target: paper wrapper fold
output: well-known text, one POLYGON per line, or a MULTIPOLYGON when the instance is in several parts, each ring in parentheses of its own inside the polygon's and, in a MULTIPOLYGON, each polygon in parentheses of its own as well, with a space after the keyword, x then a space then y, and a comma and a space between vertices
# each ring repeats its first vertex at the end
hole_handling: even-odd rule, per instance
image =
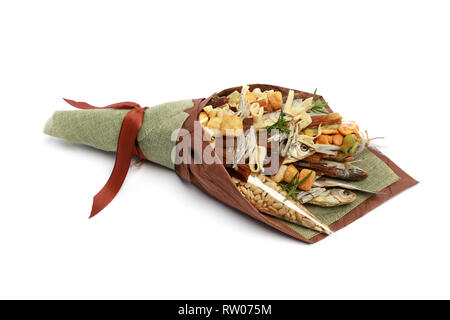
MULTIPOLYGON (((186 130, 181 134, 193 133, 194 124, 203 108, 212 97, 227 95, 236 90, 240 91, 241 87, 234 87, 222 91, 206 99, 185 100, 167 103, 150 108, 145 111, 144 121, 138 136, 137 142, 146 159, 172 169, 184 180, 195 185, 218 200, 288 235, 308 243, 314 243, 327 236, 309 229, 260 213, 241 195, 228 173, 222 164, 195 164, 193 160, 194 154, 202 154, 204 149, 210 145, 206 140, 197 146, 192 139, 190 150, 191 163, 173 164, 171 157, 172 151, 176 144, 173 134, 174 130, 182 128, 186 130)), ((376 149, 370 148, 360 155, 361 160, 358 165, 369 172, 369 178, 360 186, 373 191, 382 191, 375 195, 358 193, 358 199, 355 203, 340 207, 325 209, 308 205, 309 210, 324 223, 329 225, 332 230, 336 231, 346 226, 402 191, 418 183, 376 149)), ((121 124, 127 110, 110 110, 76 110, 55 112, 44 128, 44 132, 49 135, 61 138, 73 143, 88 145, 106 151, 116 151, 121 124)), ((262 90, 280 90, 285 99, 290 89, 286 88, 263 84, 250 85, 250 90, 258 87, 262 90)), ((295 98, 306 99, 313 94, 295 90, 295 98)), ((179 136, 178 141, 182 140, 184 136, 179 136)))

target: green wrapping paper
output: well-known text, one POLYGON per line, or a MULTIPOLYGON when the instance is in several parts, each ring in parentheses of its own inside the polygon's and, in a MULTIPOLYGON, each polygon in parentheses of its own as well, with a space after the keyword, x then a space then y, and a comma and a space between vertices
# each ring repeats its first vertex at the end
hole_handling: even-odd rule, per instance
MULTIPOLYGON (((87 145, 101 150, 113 152, 117 151, 117 143, 123 119, 129 110, 122 110, 106 109, 104 110, 78 110, 56 111, 48 121, 44 129, 44 133, 56 137, 61 138, 71 143, 87 145)), ((137 139, 142 152, 148 160, 174 170, 175 167, 171 158, 171 152, 177 141, 171 139, 173 131, 181 127, 189 115, 183 111, 193 107, 193 100, 183 100, 173 102, 166 103, 150 108, 145 111, 144 121, 137 139)))

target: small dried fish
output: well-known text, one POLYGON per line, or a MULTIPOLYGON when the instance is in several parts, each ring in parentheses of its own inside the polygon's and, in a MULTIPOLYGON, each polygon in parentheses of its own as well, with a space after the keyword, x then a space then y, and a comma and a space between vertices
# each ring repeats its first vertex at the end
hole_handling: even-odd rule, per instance
POLYGON ((279 132, 271 136, 266 140, 269 142, 280 142, 287 139, 288 137, 289 136, 285 133, 283 132, 279 132))
POLYGON ((299 142, 294 142, 296 143, 292 143, 289 149, 287 154, 287 158, 283 161, 283 165, 284 164, 292 163, 310 156, 315 153, 315 150, 312 148, 303 143, 299 142))
POLYGON ((351 203, 357 199, 357 195, 354 193, 344 189, 334 188, 330 189, 311 200, 307 203, 323 207, 334 207, 344 205, 351 203))
POLYGON ((368 177, 368 173, 362 169, 351 164, 347 163, 341 163, 333 161, 322 160, 318 162, 308 162, 304 161, 296 162, 295 166, 303 168, 307 168, 319 171, 321 173, 326 176, 345 180, 354 181, 358 181, 366 179, 368 177))
POLYGON ((295 125, 295 130, 288 136, 288 141, 282 150, 281 155, 287 156, 283 162, 285 164, 292 163, 303 159, 313 155, 316 151, 314 148, 307 144, 303 137, 310 138, 306 136, 300 136, 298 131, 298 127, 295 125))
POLYGON ((315 143, 314 148, 316 152, 328 155, 336 156, 337 152, 342 148, 339 146, 332 145, 326 144, 316 144, 315 143))
POLYGON ((313 187, 319 188, 338 187, 351 190, 355 190, 368 193, 377 193, 372 191, 358 187, 349 183, 343 182, 339 180, 330 178, 322 177, 320 178, 315 180, 313 184, 313 187))
POLYGON ((294 141, 295 135, 295 133, 293 129, 293 124, 289 125, 289 129, 290 131, 286 142, 280 143, 280 153, 283 157, 286 156, 291 146, 291 145, 295 140, 294 141))
POLYGON ((318 188, 312 188, 308 191, 302 191, 297 193, 296 196, 296 197, 299 202, 303 204, 308 202, 314 198, 318 197, 320 195, 325 192, 326 192, 326 189, 321 187, 316 187, 318 188))

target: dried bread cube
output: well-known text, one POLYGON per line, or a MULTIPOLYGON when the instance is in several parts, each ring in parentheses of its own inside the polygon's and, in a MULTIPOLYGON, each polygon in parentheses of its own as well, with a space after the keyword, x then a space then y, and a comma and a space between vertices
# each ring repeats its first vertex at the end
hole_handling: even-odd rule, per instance
POLYGON ((308 169, 302 169, 299 174, 298 177, 298 181, 300 181, 304 179, 309 175, 308 179, 307 179, 301 184, 300 184, 298 188, 304 191, 308 191, 310 190, 315 179, 316 175, 315 171, 308 169))
POLYGON ((228 98, 228 102, 229 104, 234 106, 239 104, 240 97, 240 93, 238 91, 234 91, 226 98, 228 98))
POLYGON ((203 128, 204 127, 207 125, 209 118, 206 112, 201 112, 199 115, 199 121, 203 128))
POLYGON ((282 95, 280 91, 277 91, 273 92, 267 92, 267 93, 269 104, 272 108, 272 109, 277 110, 281 108, 283 103, 283 100, 282 95))
POLYGON ((247 101, 251 103, 255 102, 258 98, 258 94, 254 92, 250 92, 245 95, 245 99, 246 103, 247 101))
POLYGON ((211 129, 220 129, 223 119, 222 117, 214 117, 209 120, 207 127, 211 129))
POLYGON ((238 116, 234 115, 224 115, 222 119, 220 129, 221 127, 222 135, 225 135, 223 136, 237 137, 243 134, 243 123, 242 119, 238 116))
POLYGON ((289 165, 285 170, 284 176, 283 179, 285 182, 289 183, 292 181, 296 174, 297 174, 297 181, 293 181, 296 183, 298 182, 298 172, 297 168, 293 165, 289 165))
POLYGON ((307 180, 306 180, 298 186, 298 188, 305 191, 309 191, 310 190, 315 179, 316 175, 315 171, 307 169, 302 169, 299 173, 299 170, 293 165, 289 165, 286 169, 285 171, 283 180, 288 183, 289 183, 296 177, 295 181, 292 182, 294 183, 298 183, 304 179, 310 174, 310 175, 307 180))

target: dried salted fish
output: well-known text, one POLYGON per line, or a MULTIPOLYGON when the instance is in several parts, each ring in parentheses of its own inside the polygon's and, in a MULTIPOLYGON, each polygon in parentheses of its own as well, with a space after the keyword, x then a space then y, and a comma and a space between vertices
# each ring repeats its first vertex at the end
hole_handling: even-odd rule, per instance
POLYGON ((308 191, 302 191, 297 193, 296 196, 297 200, 301 203, 303 204, 306 203, 322 194, 322 193, 326 192, 326 188, 318 187, 314 188, 312 188, 308 191))
POLYGON ((292 125, 289 125, 289 130, 290 130, 289 134, 287 138, 287 141, 280 144, 280 153, 283 157, 287 156, 289 149, 291 145, 294 141, 295 135, 295 133, 293 129, 294 125, 290 124, 292 125))
POLYGON ((280 142, 287 139, 288 137, 288 135, 286 133, 278 131, 277 133, 270 136, 267 140, 269 142, 280 142))
POLYGON ((295 126, 291 126, 291 132, 286 143, 282 148, 281 155, 286 157, 282 164, 292 163, 306 158, 312 155, 317 151, 311 146, 311 141, 309 141, 310 137, 303 135, 299 135, 298 127, 294 125, 295 126), (293 127, 296 128, 292 131, 293 127))
POLYGON ((337 151, 341 150, 341 147, 339 146, 328 144, 314 144, 314 148, 317 153, 319 153, 331 155, 336 155, 337 151))
POLYGON ((339 180, 325 177, 319 177, 321 178, 317 179, 313 182, 313 187, 321 188, 338 187, 346 189, 359 191, 369 193, 377 193, 372 191, 358 187, 349 183, 344 182, 339 180))
POLYGON ((283 161, 283 164, 287 164, 295 162, 301 160, 310 156, 314 154, 315 150, 307 145, 303 143, 299 142, 296 142, 291 144, 289 150, 287 154, 287 158, 283 161))
POLYGON ((323 207, 334 207, 348 204, 354 202, 357 198, 356 194, 348 190, 336 188, 332 188, 334 189, 330 189, 309 201, 308 203, 311 204, 323 207))
POLYGON ((368 177, 368 173, 362 169, 354 165, 347 163, 343 163, 332 161, 322 160, 318 162, 311 162, 301 161, 294 164, 298 167, 312 169, 318 171, 326 176, 352 181, 358 181, 363 180, 368 177))

